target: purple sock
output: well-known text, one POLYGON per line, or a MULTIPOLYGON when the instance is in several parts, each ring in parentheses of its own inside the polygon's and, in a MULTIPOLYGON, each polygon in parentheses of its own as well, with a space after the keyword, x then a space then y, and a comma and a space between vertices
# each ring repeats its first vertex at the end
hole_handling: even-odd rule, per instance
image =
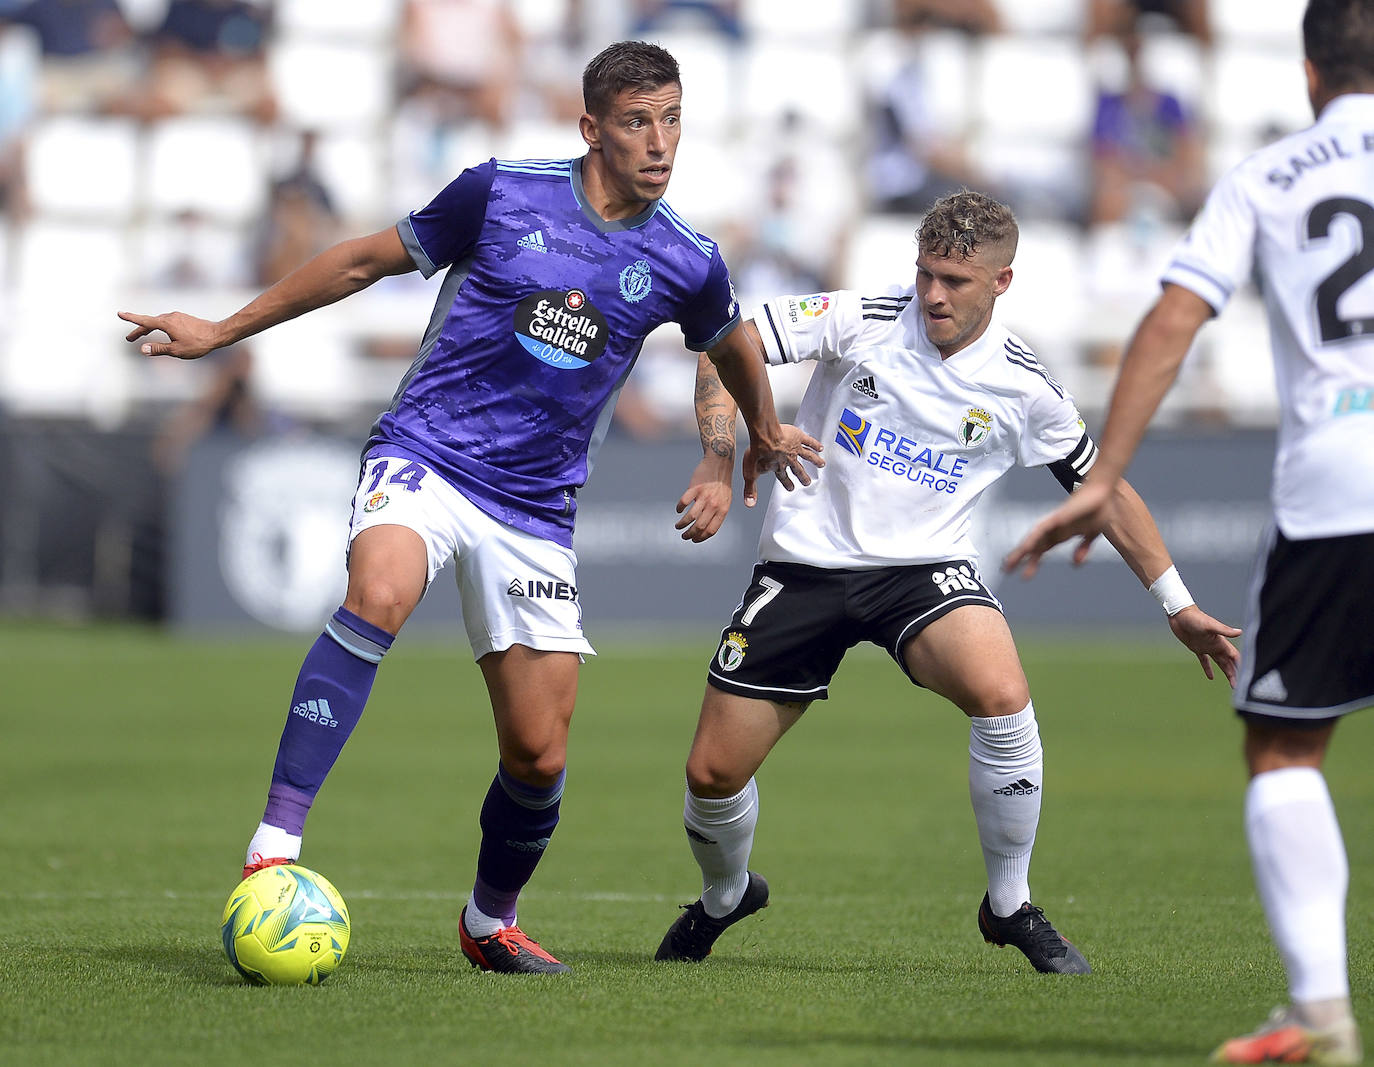
POLYGON ((364 710, 380 661, 393 642, 395 636, 340 607, 307 654, 293 692, 290 711, 281 736, 263 821, 300 836, 309 808, 364 710))
POLYGON ((516 901, 521 890, 530 879, 558 822, 560 804, 566 773, 561 774, 553 786, 541 789, 515 780, 502 765, 487 794, 480 815, 482 838, 473 893, 476 906, 485 914, 511 925, 516 919, 516 901))

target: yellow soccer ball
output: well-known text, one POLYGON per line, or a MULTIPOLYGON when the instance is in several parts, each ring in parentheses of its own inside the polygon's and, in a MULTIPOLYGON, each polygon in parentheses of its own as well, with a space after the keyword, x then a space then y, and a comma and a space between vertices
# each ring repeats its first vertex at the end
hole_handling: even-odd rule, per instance
POLYGON ((321 875, 297 864, 264 867, 243 880, 229 897, 222 914, 221 927, 224 950, 230 962, 250 983, 262 985, 319 984, 341 964, 350 940, 350 920, 346 904, 334 886, 321 875))

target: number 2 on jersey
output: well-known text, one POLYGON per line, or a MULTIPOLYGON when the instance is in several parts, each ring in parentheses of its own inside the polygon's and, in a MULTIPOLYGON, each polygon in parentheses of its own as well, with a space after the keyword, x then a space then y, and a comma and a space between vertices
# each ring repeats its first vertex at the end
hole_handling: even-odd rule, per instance
POLYGON ((1344 215, 1353 219, 1360 229, 1359 246, 1353 254, 1325 278, 1317 287, 1314 294, 1321 342, 1325 344, 1344 340, 1354 336, 1374 335, 1374 316, 1341 318, 1337 308, 1339 300, 1346 292, 1374 270, 1374 206, 1364 201, 1346 197, 1337 197, 1318 202, 1307 215, 1305 236, 1309 242, 1328 237, 1332 223, 1337 216, 1344 215))

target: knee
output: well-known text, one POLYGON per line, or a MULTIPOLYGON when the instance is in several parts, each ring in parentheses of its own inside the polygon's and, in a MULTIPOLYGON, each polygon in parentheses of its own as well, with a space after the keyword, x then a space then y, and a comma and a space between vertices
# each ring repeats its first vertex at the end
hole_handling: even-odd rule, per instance
POLYGON ((401 588, 385 576, 371 576, 350 581, 344 607, 369 622, 394 634, 398 632, 414 608, 416 601, 414 594, 401 588))
POLYGON ((1029 690, 1024 683, 1007 682, 969 693, 960 707, 970 717, 982 718, 1012 716, 1020 713, 1030 702, 1029 690))
POLYGON ((507 773, 520 782, 536 788, 545 789, 554 785, 566 768, 566 749, 562 747, 532 747, 517 743, 502 746, 501 761, 507 773))
POLYGON ((709 754, 692 750, 686 765, 686 776, 688 789, 694 796, 711 799, 723 799, 737 795, 748 782, 750 775, 730 767, 723 761, 712 758, 709 754))

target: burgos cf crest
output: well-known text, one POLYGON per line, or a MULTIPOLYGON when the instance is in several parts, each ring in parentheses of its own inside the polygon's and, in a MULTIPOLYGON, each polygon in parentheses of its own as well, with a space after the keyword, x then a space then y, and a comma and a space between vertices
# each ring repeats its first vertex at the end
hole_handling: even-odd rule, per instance
POLYGON ((956 436, 961 444, 967 446, 974 446, 980 443, 986 438, 992 427, 992 415, 984 409, 974 407, 969 409, 961 421, 956 436))
POLYGON ((623 299, 632 304, 642 301, 652 290, 652 280, 650 266, 647 260, 641 259, 624 268, 619 274, 619 288, 623 299))
POLYGON ((719 648, 716 657, 716 662, 723 671, 731 672, 738 668, 742 662, 747 651, 748 643, 744 636, 738 632, 731 631, 726 637, 719 648))
POLYGON ((852 454, 863 456, 866 439, 872 426, 871 422, 846 407, 841 414, 836 443, 852 454))

